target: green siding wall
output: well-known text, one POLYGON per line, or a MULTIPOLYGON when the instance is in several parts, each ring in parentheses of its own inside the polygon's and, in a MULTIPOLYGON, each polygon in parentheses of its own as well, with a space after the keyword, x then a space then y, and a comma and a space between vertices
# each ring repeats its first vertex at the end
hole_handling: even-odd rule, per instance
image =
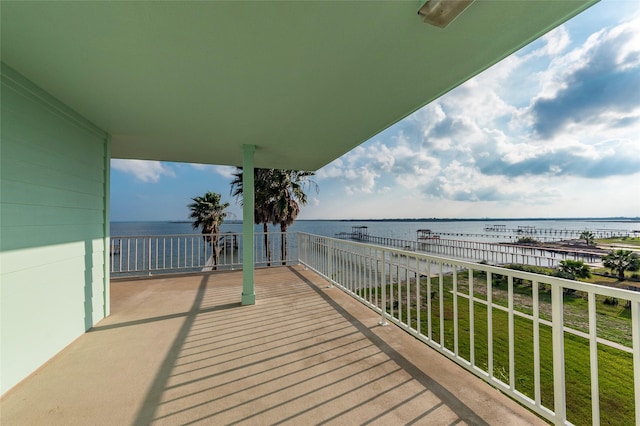
POLYGON ((105 240, 108 230, 107 200, 109 143, 106 134, 3 64, 2 73, 0 172, 0 393, 4 393, 87 330, 108 313, 108 298, 105 293, 108 282, 108 271, 105 267, 105 240))

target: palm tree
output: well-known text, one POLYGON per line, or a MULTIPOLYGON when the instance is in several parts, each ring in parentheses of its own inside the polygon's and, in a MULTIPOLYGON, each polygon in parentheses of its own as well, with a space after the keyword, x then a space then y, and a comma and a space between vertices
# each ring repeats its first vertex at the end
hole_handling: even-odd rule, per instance
MULTIPOLYGON (((283 234, 281 247, 282 263, 286 265, 286 231, 288 226, 292 224, 299 213, 299 205, 308 203, 304 188, 305 183, 311 185, 317 189, 317 185, 307 178, 315 174, 312 172, 291 170, 263 169, 256 168, 254 172, 255 201, 254 220, 256 224, 263 224, 265 235, 264 239, 265 247, 269 266, 271 255, 268 240, 268 224, 280 225, 280 229, 283 234)), ((232 189, 232 195, 237 197, 242 194, 242 168, 238 168, 231 183, 232 189)))
POLYGON ((560 262, 559 269, 563 274, 565 274, 572 279, 581 278, 587 278, 591 277, 591 273, 589 265, 585 265, 583 261, 575 260, 564 260, 560 262))
POLYGON ((286 265, 287 249, 286 235, 287 229, 295 220, 300 211, 300 205, 307 205, 307 197, 304 191, 304 186, 307 185, 314 187, 317 193, 318 188, 316 183, 309 178, 315 173, 307 171, 285 170, 274 170, 272 178, 271 193, 273 200, 273 213, 272 224, 280 226, 281 236, 281 254, 282 264, 286 265))
POLYGON ((625 271, 636 271, 640 270, 640 259, 637 254, 630 250, 613 250, 602 258, 604 267, 611 269, 612 273, 617 273, 619 280, 625 280, 625 271))
POLYGON ((229 203, 221 204, 221 195, 213 192, 208 192, 203 196, 192 198, 193 203, 188 205, 191 212, 190 217, 193 221, 192 225, 194 229, 202 228, 203 239, 212 245, 212 253, 214 265, 218 265, 219 255, 217 244, 219 238, 220 226, 227 214, 224 210, 229 207, 229 203))
POLYGON ((590 231, 586 230, 582 232, 579 238, 585 240, 585 242, 588 246, 589 245, 593 244, 595 237, 593 233, 590 231))
MULTIPOLYGON (((268 224, 273 221, 273 214, 272 199, 270 189, 272 180, 273 170, 269 169, 255 168, 254 173, 254 224, 263 224, 265 252, 267 259, 267 266, 271 266, 271 254, 268 235, 268 224)), ((243 194, 243 169, 237 166, 231 185, 231 195, 238 198, 243 194)))

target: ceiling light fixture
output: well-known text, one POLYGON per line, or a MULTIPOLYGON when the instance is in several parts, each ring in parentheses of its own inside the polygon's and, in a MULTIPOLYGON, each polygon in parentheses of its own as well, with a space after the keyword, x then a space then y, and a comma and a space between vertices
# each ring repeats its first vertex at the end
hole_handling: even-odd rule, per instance
POLYGON ((429 0, 419 9, 418 13, 424 22, 441 28, 445 28, 448 25, 470 5, 475 0, 429 0))

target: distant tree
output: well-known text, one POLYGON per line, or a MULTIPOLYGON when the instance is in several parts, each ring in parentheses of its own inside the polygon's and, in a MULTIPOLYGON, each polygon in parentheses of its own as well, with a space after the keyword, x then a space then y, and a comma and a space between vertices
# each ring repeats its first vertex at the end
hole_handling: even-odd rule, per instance
POLYGON ((591 277, 591 273, 589 265, 585 265, 583 261, 575 260, 564 260, 560 262, 559 269, 563 274, 563 276, 571 279, 582 278, 587 278, 591 277))
POLYGON ((208 192, 203 196, 192 198, 193 203, 187 205, 191 211, 190 216, 193 221, 192 225, 194 229, 202 228, 203 239, 212 245, 212 253, 214 265, 218 265, 219 255, 217 244, 220 232, 220 226, 223 222, 227 214, 224 210, 229 207, 229 203, 225 203, 221 204, 221 195, 213 192, 208 192))
POLYGON ((590 245, 594 244, 595 237, 593 233, 587 229, 580 234, 580 239, 585 240, 586 245, 590 245))
POLYGON ((640 270, 640 259, 636 253, 630 250, 613 250, 602 258, 604 267, 611 269, 612 273, 617 274, 619 280, 625 280, 625 271, 636 271, 640 270))

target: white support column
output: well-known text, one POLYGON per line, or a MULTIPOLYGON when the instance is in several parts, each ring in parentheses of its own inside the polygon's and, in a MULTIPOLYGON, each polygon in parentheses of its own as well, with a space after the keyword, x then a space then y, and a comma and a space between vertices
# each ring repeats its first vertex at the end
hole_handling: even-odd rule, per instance
MULTIPOLYGON (((116 253, 111 254, 110 221, 110 171, 111 149, 111 135, 106 136, 104 148, 104 183, 103 188, 104 192, 103 217, 104 258, 103 273, 103 316, 107 318, 110 314, 110 279, 111 257, 116 255, 116 253)), ((120 268, 123 266, 120 263, 120 268)))
POLYGON ((242 305, 254 305, 256 299, 254 281, 255 281, 254 264, 255 259, 254 250, 254 204, 255 200, 254 187, 254 159, 255 145, 243 145, 243 243, 242 247, 243 261, 243 280, 242 305))

